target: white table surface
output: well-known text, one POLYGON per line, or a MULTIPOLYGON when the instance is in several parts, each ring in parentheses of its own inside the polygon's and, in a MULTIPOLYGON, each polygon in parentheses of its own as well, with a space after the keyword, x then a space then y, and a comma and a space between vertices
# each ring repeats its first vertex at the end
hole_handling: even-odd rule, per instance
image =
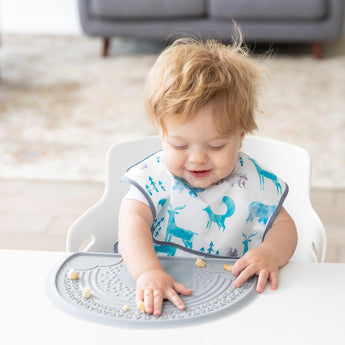
POLYGON ((84 345, 91 344, 163 344, 183 345, 188 343, 201 345, 224 344, 293 344, 327 344, 334 341, 338 344, 345 342, 345 264, 288 263, 280 272, 280 285, 278 290, 272 291, 269 286, 249 305, 237 312, 213 321, 185 327, 154 329, 139 329, 105 326, 77 318, 56 307, 46 295, 45 286, 47 277, 51 269, 69 254, 58 252, 47 252, 0 250, 0 345, 21 344, 80 344, 84 345))

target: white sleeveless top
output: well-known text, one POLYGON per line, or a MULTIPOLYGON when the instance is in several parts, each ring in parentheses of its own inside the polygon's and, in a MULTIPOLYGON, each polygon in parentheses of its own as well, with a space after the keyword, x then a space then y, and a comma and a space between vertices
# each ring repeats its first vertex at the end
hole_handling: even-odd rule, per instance
POLYGON ((162 152, 159 151, 128 169, 126 173, 121 180, 129 182, 142 192, 151 208, 154 220, 151 230, 156 253, 170 256, 192 254, 213 257, 224 257, 239 258, 249 250, 258 246, 263 240, 266 233, 270 228, 280 210, 288 192, 287 184, 271 172, 265 169, 254 160, 243 152, 239 152, 236 165, 231 174, 217 183, 205 189, 191 187, 182 180, 172 175, 164 165, 162 152))

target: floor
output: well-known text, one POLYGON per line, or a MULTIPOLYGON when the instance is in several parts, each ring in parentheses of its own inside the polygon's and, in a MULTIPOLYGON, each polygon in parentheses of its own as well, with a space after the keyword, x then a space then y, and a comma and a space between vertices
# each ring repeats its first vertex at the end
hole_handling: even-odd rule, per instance
MULTIPOLYGON (((103 192, 103 183, 27 180, 0 180, 0 249, 14 249, 56 251, 64 251, 67 231, 71 224, 87 209, 99 200, 103 192)), ((317 189, 313 188, 311 194, 312 204, 323 222, 327 232, 328 241, 326 262, 345 262, 345 221, 342 215, 345 204, 345 190, 317 189)))

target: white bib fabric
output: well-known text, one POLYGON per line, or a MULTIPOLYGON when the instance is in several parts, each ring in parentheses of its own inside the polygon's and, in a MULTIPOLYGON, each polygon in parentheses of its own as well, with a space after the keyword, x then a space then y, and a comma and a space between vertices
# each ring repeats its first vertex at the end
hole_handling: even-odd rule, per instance
POLYGON ((145 196, 152 210, 154 221, 151 229, 156 253, 170 256, 191 254, 214 257, 240 258, 249 250, 258 246, 262 241, 280 210, 288 192, 287 184, 271 172, 263 168, 253 159, 244 153, 239 151, 237 163, 231 174, 217 183, 205 189, 192 188, 182 180, 172 175, 164 166, 162 151, 152 155, 127 170, 122 180, 130 183, 137 187, 145 196))

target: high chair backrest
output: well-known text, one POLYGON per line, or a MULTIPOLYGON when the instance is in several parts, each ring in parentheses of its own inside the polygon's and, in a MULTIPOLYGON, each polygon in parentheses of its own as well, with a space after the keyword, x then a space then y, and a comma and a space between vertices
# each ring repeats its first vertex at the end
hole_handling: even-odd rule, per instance
MULTIPOLYGON (((306 262, 324 262, 326 251, 326 234, 322 223, 312 206, 310 200, 310 184, 311 162, 308 152, 301 147, 280 141, 257 136, 248 136, 244 139, 242 150, 253 157, 263 165, 287 182, 289 186, 289 193, 283 205, 293 218, 296 224, 298 232, 298 245, 292 260, 306 262)), ((161 149, 161 144, 158 136, 153 136, 127 142, 112 146, 107 152, 106 165, 105 190, 101 200, 77 219, 68 232, 66 246, 66 251, 77 251, 81 250, 99 252, 113 252, 113 246, 117 239, 118 212, 122 198, 128 190, 128 184, 120 181, 127 168, 151 154, 161 149)))

